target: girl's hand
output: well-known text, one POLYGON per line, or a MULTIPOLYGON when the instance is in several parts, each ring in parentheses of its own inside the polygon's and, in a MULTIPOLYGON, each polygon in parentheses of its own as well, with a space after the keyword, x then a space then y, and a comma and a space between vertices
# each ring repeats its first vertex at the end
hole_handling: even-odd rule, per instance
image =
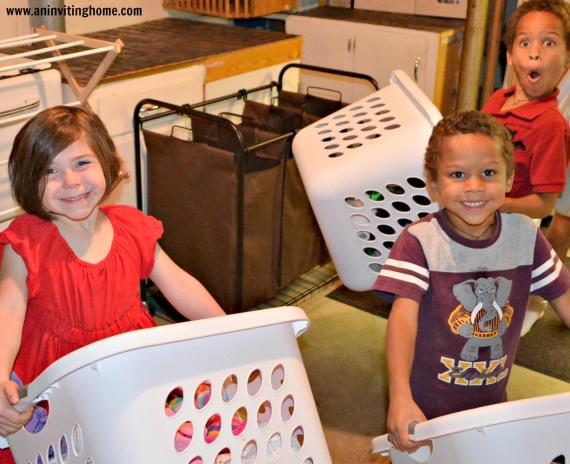
POLYGON ((424 414, 411 397, 408 399, 402 398, 396 398, 390 401, 388 414, 387 427, 389 435, 389 439, 397 450, 410 452, 415 450, 422 444, 414 441, 410 438, 409 430, 410 424, 420 422, 426 421, 424 414))
POLYGON ((0 383, 0 435, 5 437, 16 432, 31 419, 33 412, 33 407, 22 413, 15 410, 13 406, 19 402, 18 386, 14 381, 8 380, 0 383))

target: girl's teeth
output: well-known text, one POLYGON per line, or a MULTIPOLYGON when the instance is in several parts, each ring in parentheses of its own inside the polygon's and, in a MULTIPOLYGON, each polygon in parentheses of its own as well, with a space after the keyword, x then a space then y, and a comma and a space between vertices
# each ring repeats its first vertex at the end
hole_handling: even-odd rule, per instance
POLYGON ((464 202, 465 205, 469 207, 475 207, 480 206, 484 203, 481 201, 477 202, 464 202))

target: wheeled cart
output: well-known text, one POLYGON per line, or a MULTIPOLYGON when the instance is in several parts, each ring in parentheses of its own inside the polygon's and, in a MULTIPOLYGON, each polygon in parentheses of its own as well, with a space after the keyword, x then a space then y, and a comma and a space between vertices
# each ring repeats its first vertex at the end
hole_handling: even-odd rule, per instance
POLYGON ((142 180, 148 185, 148 213, 163 221, 165 232, 160 244, 175 262, 202 282, 227 312, 241 311, 271 299, 281 289, 305 272, 328 260, 327 250, 310 206, 294 160, 291 155, 290 143, 297 130, 343 107, 342 98, 324 98, 313 93, 301 94, 284 90, 282 83, 285 72, 294 67, 351 76, 370 80, 372 87, 377 88, 375 81, 367 76, 305 65, 291 64, 284 67, 277 82, 196 104, 180 106, 149 99, 141 101, 135 110, 135 147, 137 158, 138 207, 142 207, 142 180), (185 128, 174 127, 171 134, 161 134, 145 129, 144 122, 173 114, 184 116, 187 121, 185 128), (238 115, 227 113, 212 115, 206 111, 213 104, 236 99, 244 99, 243 113, 238 115), (142 176, 139 131, 143 134, 147 151, 146 176, 142 176), (140 117, 140 109, 146 105, 151 105, 160 111, 157 115, 140 117), (267 92, 269 104, 253 101, 249 97, 260 92, 267 92))

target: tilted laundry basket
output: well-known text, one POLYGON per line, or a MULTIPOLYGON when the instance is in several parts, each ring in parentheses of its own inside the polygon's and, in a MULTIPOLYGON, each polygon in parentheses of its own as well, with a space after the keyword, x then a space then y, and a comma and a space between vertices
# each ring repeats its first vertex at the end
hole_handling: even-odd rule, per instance
POLYGON ((85 464, 150 464, 279 463, 318 464, 331 462, 296 339, 308 326, 309 320, 300 308, 284 307, 129 332, 94 343, 65 356, 48 367, 27 389, 29 400, 48 400, 49 416, 44 429, 34 435, 23 429, 9 438, 9 444, 18 464, 80 463, 85 464))
POLYGON ((403 228, 415 220, 437 209, 429 198, 423 178, 423 160, 426 146, 433 127, 441 118, 439 111, 403 71, 393 71, 390 85, 332 114, 301 130, 293 140, 293 152, 309 199, 340 278, 346 286, 355 290, 367 290, 371 288, 397 236, 403 228))
POLYGON ((390 454, 392 464, 502 464, 506 463, 527 464, 550 464, 552 460, 563 455, 567 463, 570 456, 570 393, 559 394, 503 403, 469 410, 433 419, 416 425, 413 436, 416 441, 431 440, 431 447, 427 445, 410 454, 395 450, 385 435, 373 439, 372 444, 373 453, 390 454))

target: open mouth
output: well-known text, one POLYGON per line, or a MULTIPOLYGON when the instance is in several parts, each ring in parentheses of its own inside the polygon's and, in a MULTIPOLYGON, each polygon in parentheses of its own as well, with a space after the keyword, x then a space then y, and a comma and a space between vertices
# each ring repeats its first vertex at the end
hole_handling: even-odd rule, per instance
POLYGON ((528 75, 531 82, 537 82, 540 78, 541 74, 537 71, 531 71, 528 75))
POLYGON ((484 205, 485 202, 483 201, 465 201, 464 200, 463 205, 469 208, 478 208, 484 205))

